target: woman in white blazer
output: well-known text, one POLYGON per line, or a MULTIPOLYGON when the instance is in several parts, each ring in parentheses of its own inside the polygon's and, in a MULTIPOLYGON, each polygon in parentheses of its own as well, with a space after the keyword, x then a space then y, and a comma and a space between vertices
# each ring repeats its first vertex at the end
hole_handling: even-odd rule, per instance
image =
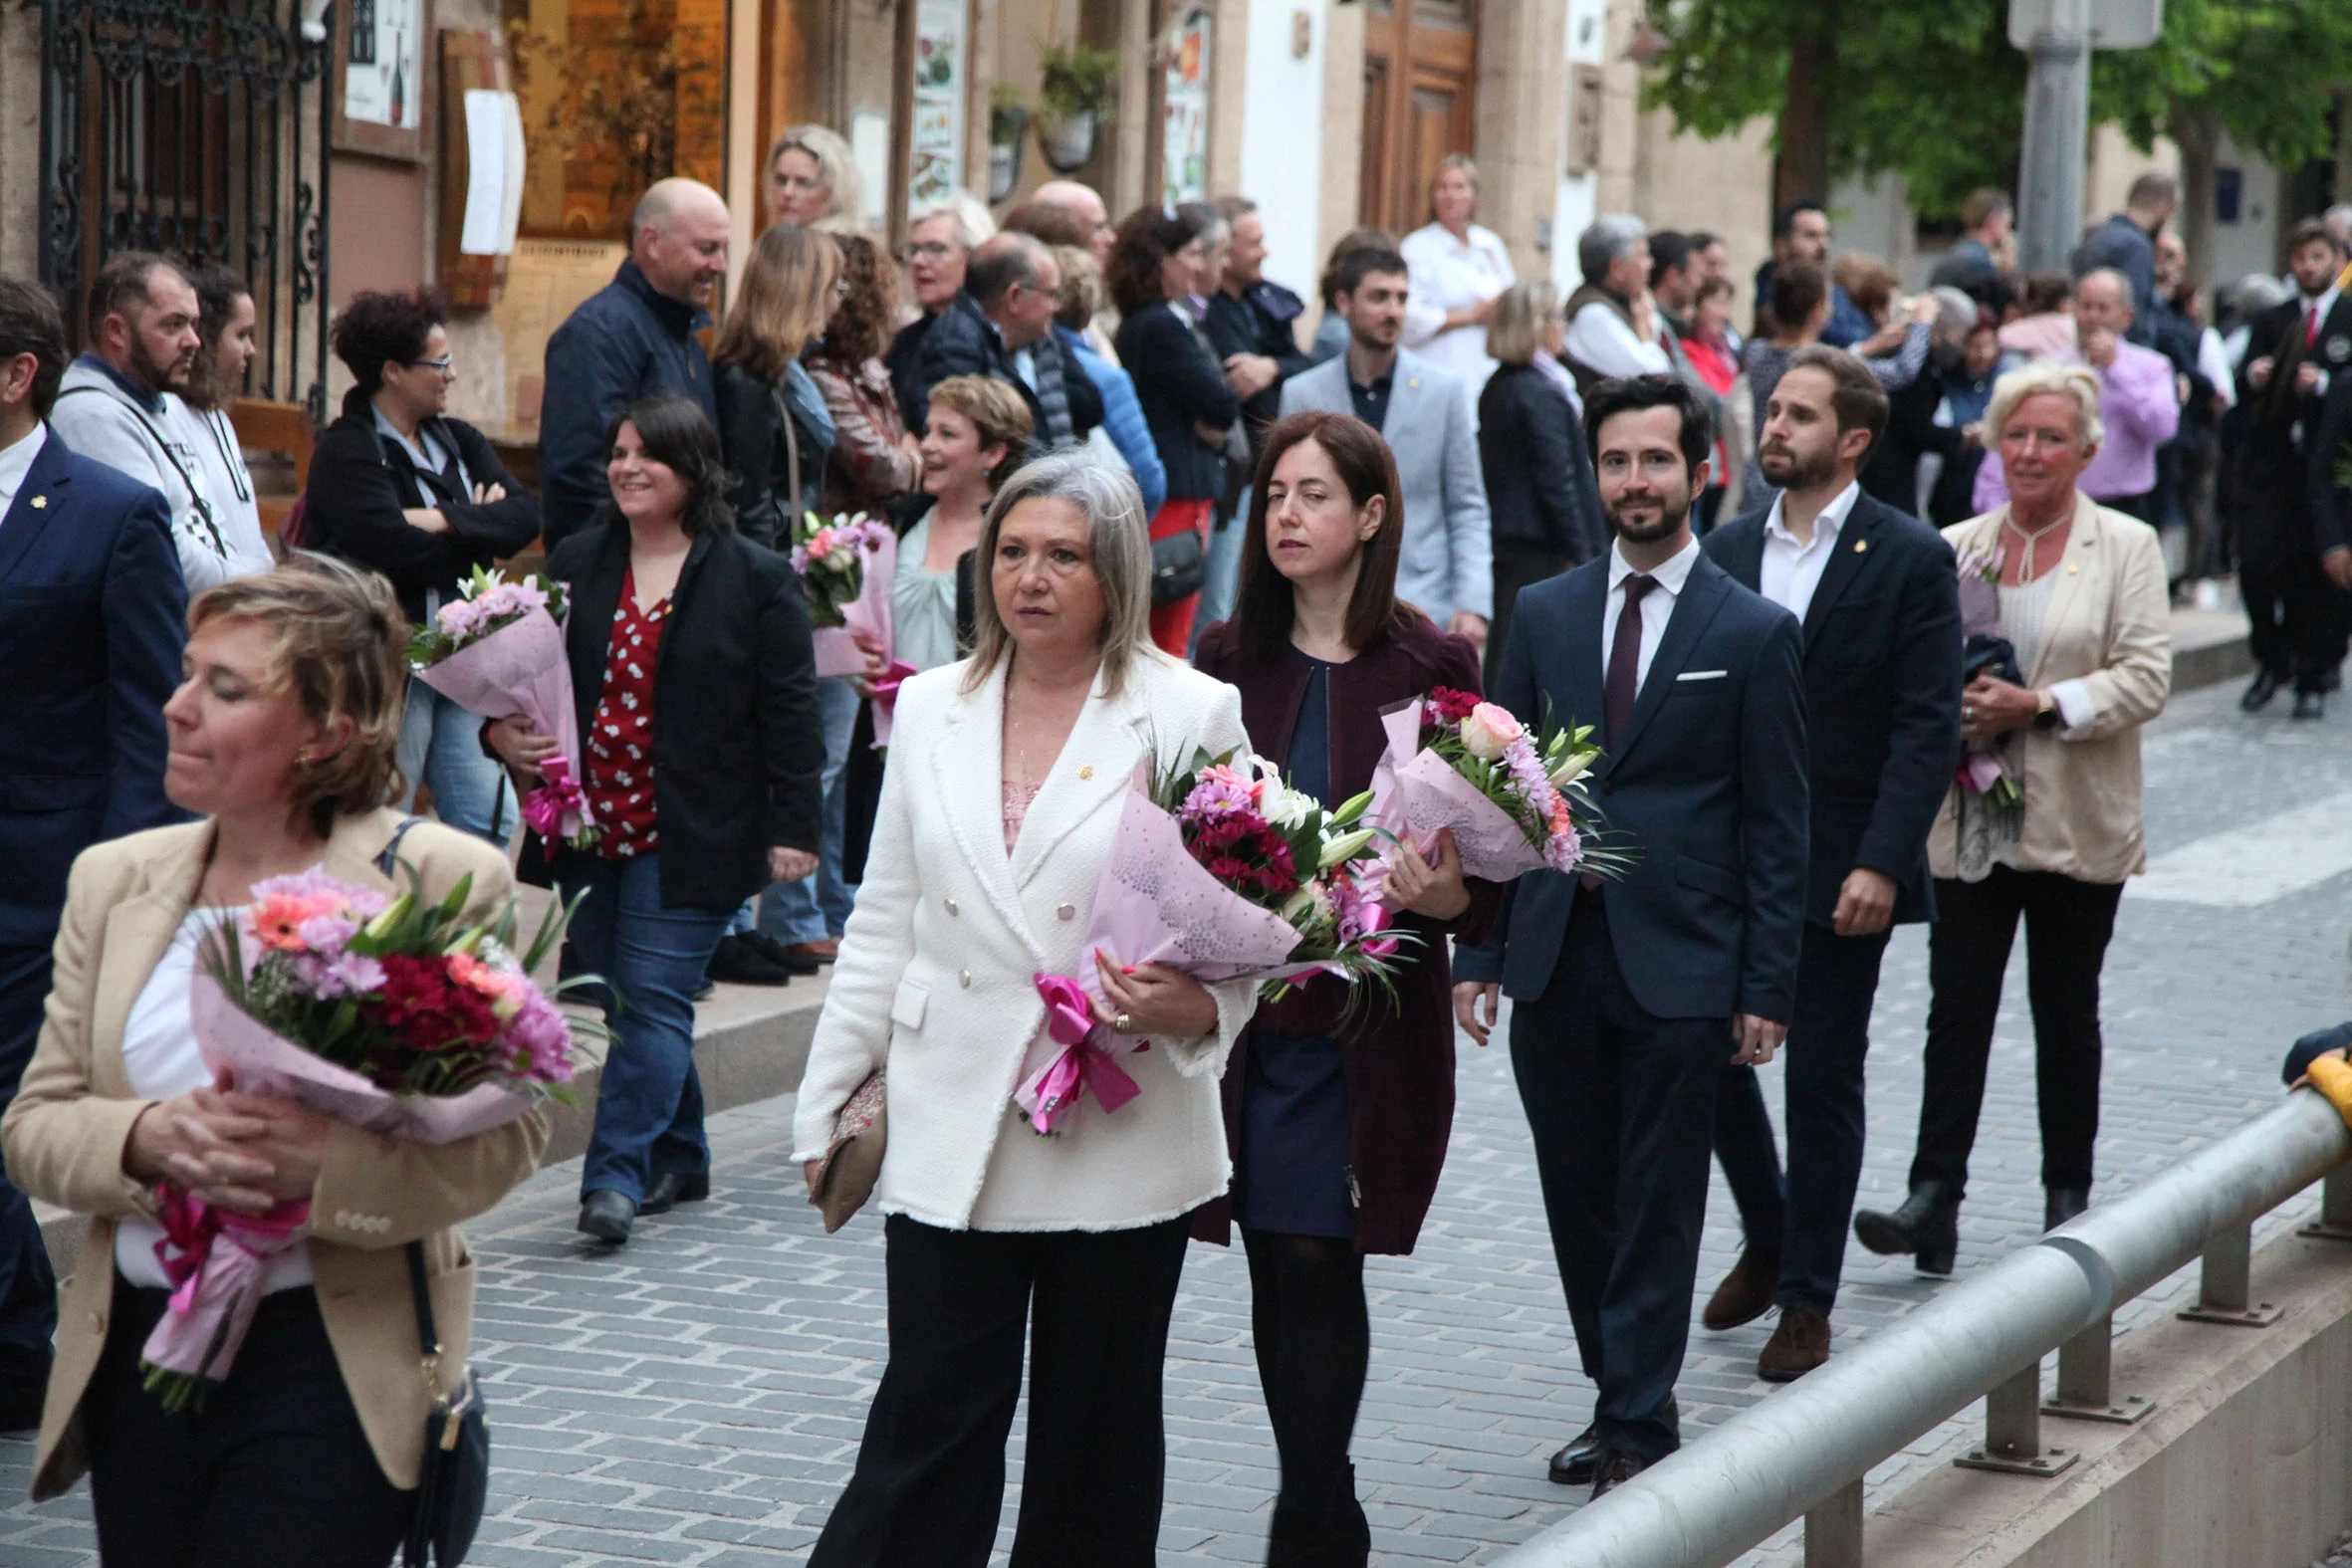
POLYGON ((1251 982, 1205 987, 1171 970, 1102 966, 1105 1022, 1148 1043, 1121 1059, 1141 1093, 1113 1114, 1091 1100, 1054 1137, 1035 1134, 1014 1105, 1016 1088, 1055 1054, 1035 978, 1079 974, 1092 896, 1138 764, 1167 765, 1246 744, 1237 692, 1162 655, 1150 643, 1147 524, 1132 480, 1076 453, 1027 466, 999 492, 983 530, 974 657, 909 679, 900 689, 892 749, 866 868, 799 1093, 795 1139, 813 1184, 838 1112, 868 1075, 886 1070, 889 1140, 874 1199, 886 1217, 889 1355, 851 1479, 812 1556, 812 1568, 985 1565, 996 1533, 1005 1476, 1005 1447, 1031 1331, 1030 1420, 1014 1567, 1150 1568, 1164 1479, 1160 1374, 1191 1211, 1227 1190, 1230 1172, 1217 1086, 1228 1051, 1256 1006, 1251 982))

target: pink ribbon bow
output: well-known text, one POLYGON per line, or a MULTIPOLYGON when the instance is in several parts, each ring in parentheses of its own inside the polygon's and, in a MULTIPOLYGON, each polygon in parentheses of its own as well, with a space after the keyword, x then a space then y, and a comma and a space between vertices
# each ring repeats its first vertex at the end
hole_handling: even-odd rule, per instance
POLYGON ((173 1411, 201 1404, 208 1386, 226 1380, 261 1297, 260 1283, 270 1258, 296 1243, 310 1216, 310 1201, 284 1201, 260 1217, 224 1212, 168 1184, 162 1189, 160 1219, 165 1234, 153 1248, 173 1287, 165 1312, 142 1349, 146 1385, 173 1411))
POLYGON ((567 835, 566 820, 573 822, 572 831, 576 831, 587 815, 588 801, 581 784, 572 778, 568 761, 560 755, 550 757, 541 764, 542 784, 524 797, 521 803, 521 813, 526 824, 552 845, 567 835))
POLYGON ((1039 1134, 1052 1134, 1073 1113, 1082 1094, 1089 1088, 1106 1113, 1113 1113, 1140 1094, 1139 1086, 1097 1041, 1107 1033, 1094 1016, 1089 999, 1074 978, 1038 974, 1033 982, 1046 1005, 1048 1036, 1065 1048, 1017 1090, 1016 1101, 1039 1134))

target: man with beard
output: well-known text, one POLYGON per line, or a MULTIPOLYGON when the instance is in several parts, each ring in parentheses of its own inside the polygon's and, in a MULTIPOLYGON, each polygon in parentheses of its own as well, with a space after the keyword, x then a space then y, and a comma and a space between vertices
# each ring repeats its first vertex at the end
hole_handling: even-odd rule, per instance
POLYGON ((1889 399, 1863 361, 1846 351, 1815 344, 1798 350, 1766 403, 1759 464, 1779 495, 1769 505, 1711 532, 1702 549, 1738 581, 1801 620, 1810 810, 1805 919, 1785 1067, 1788 1162, 1785 1190, 1757 1074, 1745 1064, 1725 1069, 1714 1140, 1742 1216, 1747 1247, 1704 1311, 1704 1326, 1720 1332, 1754 1320, 1776 1302, 1781 1316, 1758 1366, 1764 1380, 1789 1382, 1829 1358, 1830 1322, 1863 1156, 1864 1066, 1872 1005, 1892 925, 1935 918, 1926 842, 1959 756, 1962 639, 1954 553, 1934 530, 1863 492, 1856 475, 1889 419, 1889 399))
POLYGON ((1535 1146, 1546 1215, 1584 1369, 1599 1390, 1593 1423, 1552 1456, 1549 1478, 1606 1493, 1680 1446, 1674 1386, 1683 1362, 1705 1206, 1714 1108, 1725 1062, 1768 1063, 1793 1017, 1804 911, 1807 792, 1800 630, 1795 616, 1738 584, 1693 539, 1691 506, 1707 483, 1713 434, 1699 395, 1678 376, 1661 373, 1599 383, 1586 405, 1587 437, 1614 545, 1603 558, 1523 590, 1512 621, 1494 697, 1531 728, 1596 723, 1605 751, 1588 778, 1611 843, 1632 853, 1616 880, 1543 870, 1520 879, 1489 943, 1457 954, 1457 1020, 1483 1045, 1496 1022, 1501 994, 1512 997, 1511 1056, 1535 1146))
POLYGON ((87 321, 89 347, 67 368, 49 424, 69 447, 163 495, 170 511, 172 536, 189 599, 230 577, 233 551, 205 476, 200 450, 206 436, 199 418, 182 399, 201 345, 199 298, 190 278, 171 260, 146 252, 122 252, 103 265, 90 291, 87 321))

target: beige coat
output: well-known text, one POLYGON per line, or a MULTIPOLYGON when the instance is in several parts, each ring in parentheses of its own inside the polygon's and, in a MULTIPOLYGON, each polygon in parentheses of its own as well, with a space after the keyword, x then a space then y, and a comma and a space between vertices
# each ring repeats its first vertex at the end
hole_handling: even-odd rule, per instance
MULTIPOLYGON (((120 1053, 128 1012, 188 911, 208 856, 213 827, 203 822, 156 829, 92 847, 75 861, 55 955, 55 979, 36 1052, 0 1128, 9 1178, 32 1197, 93 1217, 80 1262, 61 1290, 59 1336, 40 1438, 33 1491, 36 1500, 60 1494, 88 1467, 79 1405, 105 1344, 112 1307, 116 1226, 123 1218, 154 1215, 153 1197, 122 1171, 123 1148, 145 1101, 132 1096, 120 1053)), ((307 1234, 322 1317, 367 1438, 386 1476, 403 1489, 417 1484, 428 1398, 403 1244, 424 1239, 446 1383, 453 1391, 466 1363, 475 1269, 454 1225, 487 1211, 534 1170, 549 1134, 546 1115, 536 1113, 503 1129, 433 1148, 333 1124, 307 1234)), ((477 909, 503 904, 514 884, 503 856, 486 844, 434 823, 418 823, 401 843, 400 855, 420 870, 428 896, 441 897, 470 871, 477 909)), ((386 886, 374 864, 401 819, 388 809, 340 820, 322 856, 329 873, 352 883, 386 886)))
MULTIPOLYGON (((2148 525, 2079 495, 2033 668, 2025 672, 2028 686, 2041 689, 2078 679, 2097 708, 2092 721, 2079 727, 2023 731, 2024 812, 2017 869, 2051 871, 2092 883, 2118 883, 2145 867, 2140 727, 2163 711, 2171 684, 2170 597, 2158 537, 2148 525)), ((1941 531, 1960 556, 1997 549, 2007 512, 2006 508, 1941 531)), ((1931 869, 1938 878, 1957 875, 1955 795, 1949 790, 1929 839, 1931 869)))

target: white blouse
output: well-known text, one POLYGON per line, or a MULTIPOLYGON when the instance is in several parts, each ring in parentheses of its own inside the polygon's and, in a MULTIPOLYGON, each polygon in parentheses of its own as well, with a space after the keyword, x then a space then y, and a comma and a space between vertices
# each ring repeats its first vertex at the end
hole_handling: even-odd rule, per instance
MULTIPOLYGON (((223 920, 239 918, 243 908, 215 907, 191 909, 147 980, 126 1018, 121 1049, 124 1069, 136 1099, 162 1100, 201 1088, 214 1081, 192 1034, 190 994, 199 942, 223 920)), ((165 1233, 159 1226, 143 1219, 125 1218, 117 1227, 114 1261, 120 1276, 134 1286, 168 1290, 171 1281, 154 1249, 165 1233)), ((311 1285, 314 1275, 306 1241, 297 1241, 269 1259, 261 1284, 264 1293, 311 1285)))
POLYGON ((1406 344, 1464 379, 1473 407, 1496 362, 1487 352, 1485 327, 1471 326, 1445 330, 1442 323, 1449 312, 1471 308, 1502 293, 1517 280, 1505 243, 1492 230, 1473 224, 1465 242, 1434 221, 1406 237, 1400 249, 1410 269, 1410 291, 1403 336, 1406 344))

